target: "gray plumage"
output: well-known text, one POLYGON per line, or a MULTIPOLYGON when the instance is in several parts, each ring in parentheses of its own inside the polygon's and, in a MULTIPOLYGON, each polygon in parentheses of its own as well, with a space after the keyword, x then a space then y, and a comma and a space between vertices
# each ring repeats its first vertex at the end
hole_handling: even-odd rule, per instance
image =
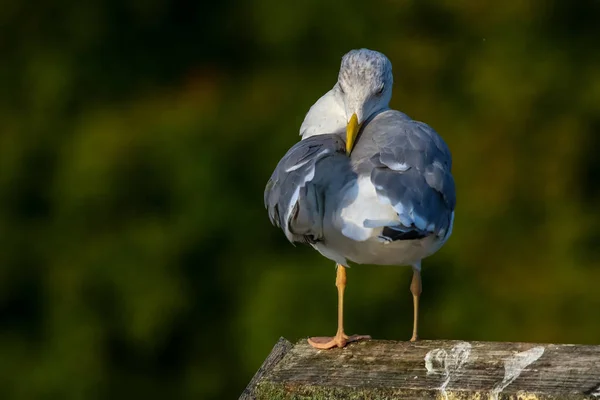
POLYGON ((398 216, 397 221, 363 221, 364 228, 387 228, 406 234, 394 236, 392 232, 380 236, 388 240, 421 238, 433 234, 443 238, 448 232, 456 200, 454 182, 451 173, 451 156, 446 144, 432 128, 421 122, 415 121, 399 111, 387 110, 377 115, 365 124, 350 158, 345 155, 344 142, 340 136, 334 134, 316 135, 296 143, 279 162, 268 183, 265 192, 265 205, 272 223, 281 228, 291 242, 313 243, 323 240, 323 223, 325 202, 327 195, 341 197, 340 188, 362 176, 369 176, 382 204, 391 204, 398 216))
POLYGON ((343 180, 331 174, 332 171, 346 172, 345 179, 351 179, 351 174, 349 159, 345 155, 345 141, 337 135, 331 134, 324 134, 311 137, 296 143, 284 156, 279 162, 267 184, 264 195, 264 200, 271 222, 282 229, 291 242, 312 243, 322 239, 323 235, 322 231, 325 196, 327 189, 343 184, 343 180))
POLYGON ((454 180, 451 174, 451 154, 443 139, 427 124, 413 120, 403 113, 393 110, 389 110, 376 115, 364 128, 351 156, 354 169, 361 174, 370 174, 371 180, 381 201, 390 203, 398 214, 400 224, 388 226, 403 232, 417 231, 425 235, 434 234, 443 237, 448 231, 456 201, 454 180))

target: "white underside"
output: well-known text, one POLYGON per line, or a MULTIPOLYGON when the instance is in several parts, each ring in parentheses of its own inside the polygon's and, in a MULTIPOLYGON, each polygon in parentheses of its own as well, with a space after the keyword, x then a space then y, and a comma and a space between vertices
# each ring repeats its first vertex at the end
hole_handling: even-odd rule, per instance
POLYGON ((379 199, 369 177, 362 177, 355 181, 349 183, 339 195, 327 204, 334 204, 332 208, 326 210, 326 218, 324 222, 324 241, 317 243, 313 245, 321 254, 339 264, 346 265, 350 261, 361 264, 394 265, 409 265, 418 266, 421 260, 439 250, 451 234, 452 223, 443 238, 433 235, 417 240, 401 240, 389 242, 380 237, 384 226, 399 223, 398 215, 391 205, 382 203, 379 199))

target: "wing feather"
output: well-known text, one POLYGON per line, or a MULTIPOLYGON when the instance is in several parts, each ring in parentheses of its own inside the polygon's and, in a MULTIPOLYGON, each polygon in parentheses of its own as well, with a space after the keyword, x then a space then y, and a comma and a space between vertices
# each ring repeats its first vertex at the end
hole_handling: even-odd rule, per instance
POLYGON ((385 229, 383 235, 390 240, 399 240, 433 234, 443 237, 450 232, 452 217, 456 202, 455 186, 451 171, 451 154, 443 139, 430 127, 425 123, 414 121, 401 112, 389 110, 379 115, 366 125, 362 134, 365 139, 371 138, 375 146, 374 153, 368 160, 372 165, 371 179, 380 201, 391 204, 398 215, 398 224, 385 229))
POLYGON ((264 200, 271 222, 276 226, 281 228, 290 242, 307 242, 314 243, 322 238, 322 225, 324 209, 324 198, 326 186, 321 181, 327 169, 318 166, 335 156, 345 158, 345 143, 338 135, 330 134, 312 136, 298 142, 289 150, 279 162, 267 184, 264 195, 264 200))

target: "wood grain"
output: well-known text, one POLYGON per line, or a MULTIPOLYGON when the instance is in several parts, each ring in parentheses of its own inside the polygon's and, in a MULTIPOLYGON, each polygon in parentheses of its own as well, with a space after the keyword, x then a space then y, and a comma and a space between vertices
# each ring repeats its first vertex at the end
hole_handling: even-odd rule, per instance
POLYGON ((254 400, 256 399, 254 391, 258 383, 264 375, 271 371, 273 367, 279 363, 293 346, 292 344, 284 338, 280 338, 273 348, 271 352, 252 379, 238 400, 254 400))
POLYGON ((280 361, 249 386, 256 399, 434 399, 600 399, 600 346, 518 343, 443 341, 421 341, 416 343, 387 341, 366 341, 350 345, 343 349, 319 351, 312 348, 303 339, 291 348, 280 361))

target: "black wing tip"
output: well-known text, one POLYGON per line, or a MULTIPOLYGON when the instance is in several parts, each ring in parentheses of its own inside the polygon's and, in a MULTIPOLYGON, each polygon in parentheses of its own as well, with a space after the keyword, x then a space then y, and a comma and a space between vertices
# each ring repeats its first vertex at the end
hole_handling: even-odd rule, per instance
POLYGON ((381 236, 384 239, 389 241, 410 240, 415 240, 422 239, 430 235, 430 233, 418 230, 402 231, 397 230, 389 227, 384 227, 381 236))

